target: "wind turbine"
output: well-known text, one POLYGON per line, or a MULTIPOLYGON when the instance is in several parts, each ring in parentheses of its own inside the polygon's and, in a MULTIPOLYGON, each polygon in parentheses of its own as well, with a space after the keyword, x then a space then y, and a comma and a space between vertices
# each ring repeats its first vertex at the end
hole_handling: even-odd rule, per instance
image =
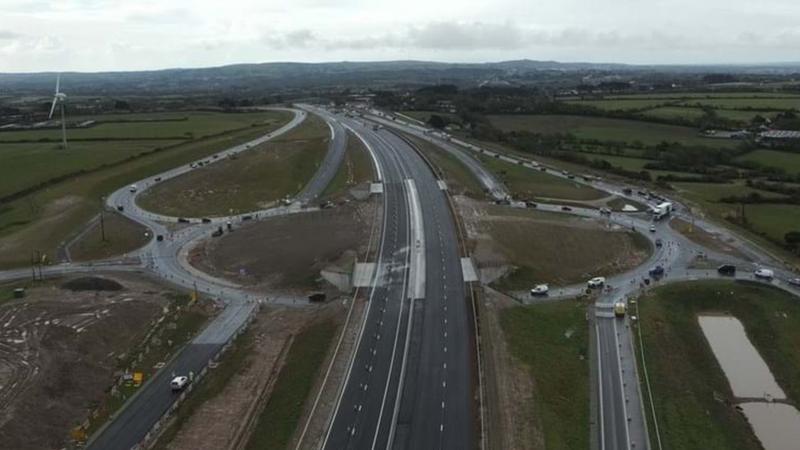
POLYGON ((66 94, 60 92, 60 73, 57 77, 57 81, 53 100, 49 116, 49 119, 52 119, 53 114, 55 110, 57 103, 60 107, 61 118, 62 138, 62 148, 67 149, 66 129, 65 114, 64 104, 66 100, 66 94))

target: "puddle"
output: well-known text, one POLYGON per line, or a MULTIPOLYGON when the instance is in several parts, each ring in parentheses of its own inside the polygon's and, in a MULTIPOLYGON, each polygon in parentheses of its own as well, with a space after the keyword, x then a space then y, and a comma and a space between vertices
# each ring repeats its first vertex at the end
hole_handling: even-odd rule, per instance
POLYGON ((785 399, 785 394, 778 385, 766 364, 748 338, 741 322, 733 316, 722 316, 700 315, 698 320, 704 334, 710 345, 715 356, 726 376, 732 389, 734 396, 741 398, 752 398, 785 399))
POLYGON ((750 402, 740 404, 745 415, 753 428, 756 435, 766 450, 796 450, 800 441, 800 413, 791 405, 779 403, 750 402))
POLYGON ((741 322, 734 317, 724 316, 700 315, 697 320, 731 386, 734 396, 744 399, 764 398, 768 401, 745 401, 739 404, 752 427, 756 436, 766 450, 797 450, 800 439, 800 413, 794 406, 783 403, 771 403, 772 399, 786 399, 785 394, 777 384, 768 367, 748 338, 741 322))

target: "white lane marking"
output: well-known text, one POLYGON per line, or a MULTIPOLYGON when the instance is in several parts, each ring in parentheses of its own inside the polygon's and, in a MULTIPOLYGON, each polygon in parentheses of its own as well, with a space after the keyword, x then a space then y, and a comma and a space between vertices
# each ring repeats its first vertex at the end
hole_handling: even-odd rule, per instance
POLYGON ((617 322, 616 319, 613 323, 614 333, 615 347, 617 355, 617 365, 621 391, 623 412, 624 415, 623 420, 625 425, 626 437, 626 449, 631 450, 630 438, 630 434, 628 420, 627 404, 625 400, 626 395, 622 372, 622 362, 621 360, 622 356, 619 350, 620 346, 618 338, 617 327, 617 322))
POLYGON ((599 409, 600 421, 600 446, 601 450, 605 450, 604 416, 603 410, 604 406, 603 404, 602 363, 599 328, 598 324, 595 322, 596 339, 597 349, 598 373, 599 409))

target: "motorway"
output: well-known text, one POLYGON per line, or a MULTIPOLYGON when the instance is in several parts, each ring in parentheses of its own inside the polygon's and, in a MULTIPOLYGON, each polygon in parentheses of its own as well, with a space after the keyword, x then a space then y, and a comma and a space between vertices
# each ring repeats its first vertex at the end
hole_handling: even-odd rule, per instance
MULTIPOLYGON (((614 213, 605 217, 596 209, 571 206, 569 214, 594 218, 606 222, 607 226, 634 230, 647 237, 652 245, 653 252, 646 262, 631 271, 608 278, 606 288, 596 293, 594 313, 590 321, 592 351, 596 367, 592 372, 593 404, 597 405, 594 430, 593 447, 605 450, 650 448, 650 441, 634 352, 633 337, 629 318, 622 320, 614 317, 613 307, 615 303, 637 295, 647 288, 644 279, 660 284, 721 277, 715 270, 700 270, 689 268, 698 255, 703 254, 710 261, 738 266, 736 279, 754 280, 754 270, 762 265, 775 270, 776 278, 771 284, 800 297, 800 289, 787 283, 788 279, 797 276, 779 260, 756 246, 715 225, 701 219, 694 218, 689 208, 673 200, 676 209, 672 215, 691 222, 704 230, 722 235, 747 258, 743 259, 716 252, 691 241, 668 225, 668 221, 656 222, 646 213, 614 213), (648 270, 660 264, 665 270, 665 275, 658 280, 652 279, 648 270), (657 238, 664 242, 660 248, 654 245, 657 238)), ((525 206, 520 202, 514 202, 499 183, 484 174, 477 160, 468 153, 480 153, 537 171, 544 170, 553 176, 564 178, 569 177, 558 169, 512 155, 502 154, 424 127, 419 124, 374 110, 368 116, 382 124, 424 138, 452 154, 463 154, 459 158, 495 199, 509 199, 514 206, 525 206)), ((573 181, 640 203, 648 204, 653 201, 645 196, 624 193, 625 185, 613 182, 594 179, 589 181, 576 177, 573 181)), ((526 292, 516 295, 517 299, 526 303, 574 298, 586 291, 586 284, 559 287, 557 294, 543 300, 531 298, 526 292)), ((564 213, 561 205, 540 203, 537 208, 547 211, 564 213)))
POLYGON ((474 447, 473 356, 471 321, 462 273, 456 227, 445 195, 429 167, 409 144, 385 129, 376 130, 360 121, 339 116, 340 120, 363 140, 378 164, 384 195, 384 229, 365 321, 357 347, 324 444, 327 449, 421 448, 432 449, 440 448, 465 449, 474 447))

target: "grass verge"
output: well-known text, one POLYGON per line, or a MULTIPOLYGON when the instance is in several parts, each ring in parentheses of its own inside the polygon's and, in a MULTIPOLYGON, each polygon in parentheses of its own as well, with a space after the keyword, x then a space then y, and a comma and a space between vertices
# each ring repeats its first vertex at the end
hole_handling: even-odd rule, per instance
POLYGON ((485 197, 483 189, 480 183, 464 164, 455 157, 430 142, 405 134, 405 137, 412 141, 435 166, 440 169, 450 191, 459 194, 467 195, 474 198, 480 198, 485 197))
POLYGON ((91 225, 88 231, 70 246, 70 254, 73 261, 86 261, 107 258, 132 251, 146 244, 149 240, 149 236, 145 234, 147 232, 147 228, 119 214, 113 213, 105 213, 102 226, 105 230, 105 241, 101 234, 101 225, 99 220, 91 225))
POLYGON ((207 374, 180 406, 171 422, 159 437, 153 450, 167 450, 183 426, 204 403, 220 394, 235 374, 245 369, 249 363, 247 357, 254 343, 253 333, 249 330, 236 339, 220 360, 216 369, 211 370, 207 374))
POLYGON ((504 183, 515 198, 524 199, 542 198, 586 201, 599 199, 607 196, 608 194, 582 184, 551 175, 541 171, 535 170, 490 157, 480 156, 479 158, 487 168, 496 174, 504 183))
POLYGON ((324 199, 333 199, 338 198, 346 194, 347 190, 359 184, 372 181, 373 179, 373 167, 371 157, 361 140, 349 131, 347 131, 347 145, 344 160, 333 180, 325 189, 320 197, 324 199))
POLYGON ((282 450, 286 448, 294 433, 303 411, 304 404, 311 391, 329 348, 334 339, 337 327, 331 320, 313 324, 296 336, 289 350, 285 364, 280 373, 265 407, 258 417, 256 426, 246 446, 246 450, 282 450))
POLYGON ((501 325, 511 354, 529 369, 530 375, 535 381, 535 390, 532 404, 526 406, 527 413, 540 418, 544 435, 546 449, 589 449, 589 378, 588 353, 588 327, 585 319, 586 305, 581 302, 561 302, 528 306, 517 306, 501 310, 501 325))
MULTIPOLYGON (((698 313, 719 312, 733 315, 742 322, 751 341, 769 366, 778 383, 796 405, 800 396, 800 301, 776 288, 750 282, 716 281, 701 281, 660 287, 647 294, 639 303, 640 330, 645 351, 645 356, 663 447, 670 449, 762 449, 743 415, 734 408, 735 400, 725 377, 704 337, 697 321, 698 313)), ((647 386, 642 386, 646 398, 647 386)))

